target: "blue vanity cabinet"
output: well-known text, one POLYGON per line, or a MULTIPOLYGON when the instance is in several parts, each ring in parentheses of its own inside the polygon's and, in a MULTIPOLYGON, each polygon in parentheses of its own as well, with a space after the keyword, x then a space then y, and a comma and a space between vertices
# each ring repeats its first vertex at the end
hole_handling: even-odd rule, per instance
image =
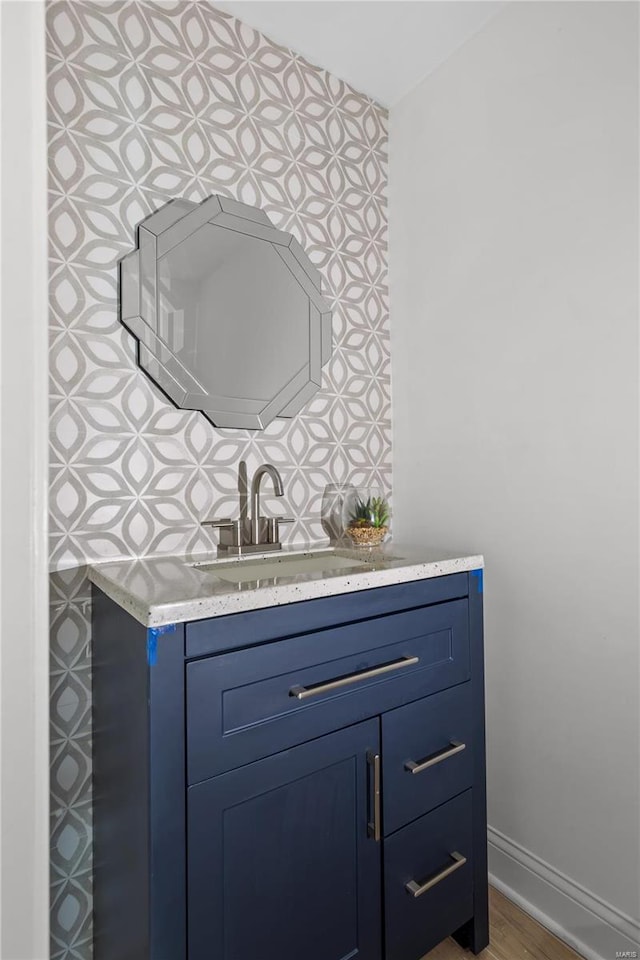
POLYGON ((417 960, 449 934, 477 953, 488 944, 482 621, 482 577, 475 571, 154 629, 143 627, 97 589, 94 593, 94 960, 417 960))

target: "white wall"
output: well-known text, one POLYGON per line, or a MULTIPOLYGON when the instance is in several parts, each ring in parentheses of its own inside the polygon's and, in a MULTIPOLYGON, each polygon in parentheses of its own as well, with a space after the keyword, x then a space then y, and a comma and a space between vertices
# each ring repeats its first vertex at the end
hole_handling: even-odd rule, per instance
POLYGON ((495 877, 593 956, 613 956, 638 935, 640 855, 638 549, 638 8, 637 3, 512 3, 391 112, 391 287, 394 412, 395 539, 444 545, 485 554, 489 820, 492 828, 491 862, 495 877))
POLYGON ((46 113, 43 3, 3 2, 1 6, 2 224, 2 323, 0 335, 0 716, 1 829, 0 834, 0 956, 5 960, 45 960, 49 955, 48 930, 48 737, 47 490, 47 300, 46 113))

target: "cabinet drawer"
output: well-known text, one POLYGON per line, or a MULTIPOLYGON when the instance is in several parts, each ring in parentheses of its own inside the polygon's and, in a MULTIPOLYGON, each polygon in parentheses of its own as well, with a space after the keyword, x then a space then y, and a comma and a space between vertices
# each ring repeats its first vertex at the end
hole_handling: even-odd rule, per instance
POLYGON ((383 798, 384 832, 389 834, 471 786, 473 775, 472 752, 472 711, 470 683, 467 682, 389 712, 382 717, 383 798))
POLYGON ((419 960, 438 943, 468 920, 473 914, 472 843, 472 794, 469 790, 437 808, 384 841, 386 960, 419 960))
POLYGON ((187 702, 187 766, 189 783, 193 783, 353 723, 469 679, 468 601, 457 600, 319 631, 256 647, 190 662, 186 668, 187 702))

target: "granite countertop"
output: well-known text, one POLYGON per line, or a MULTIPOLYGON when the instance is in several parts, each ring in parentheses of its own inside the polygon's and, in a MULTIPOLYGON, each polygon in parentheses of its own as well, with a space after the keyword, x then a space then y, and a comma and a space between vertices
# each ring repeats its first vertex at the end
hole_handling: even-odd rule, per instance
POLYGON ((297 546, 269 555, 271 559, 283 562, 297 560, 312 551, 324 551, 356 562, 354 566, 341 569, 316 569, 294 574, 274 576, 273 567, 258 579, 231 582, 221 576, 225 571, 234 574, 240 569, 236 564, 254 565, 262 555, 230 559, 199 555, 112 561, 89 566, 87 571, 90 581, 146 627, 155 627, 351 592, 482 568, 484 563, 482 555, 464 555, 438 550, 409 548, 393 543, 380 548, 365 549, 331 548, 326 544, 315 544, 309 547, 297 546), (219 558, 218 575, 214 572, 219 558))

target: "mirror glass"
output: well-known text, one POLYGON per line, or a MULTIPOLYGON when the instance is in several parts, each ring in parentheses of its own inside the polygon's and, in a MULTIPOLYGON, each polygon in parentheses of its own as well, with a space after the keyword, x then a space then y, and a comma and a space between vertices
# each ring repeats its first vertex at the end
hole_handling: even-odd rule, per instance
POLYGON ((327 301, 321 295, 319 274, 293 236, 275 229, 263 211, 215 195, 199 205, 178 199, 166 205, 138 226, 138 249, 121 260, 121 320, 139 340, 139 364, 180 408, 201 410, 216 426, 263 428, 276 416, 294 416, 314 394, 321 384, 321 367, 331 356, 331 315, 327 301))

